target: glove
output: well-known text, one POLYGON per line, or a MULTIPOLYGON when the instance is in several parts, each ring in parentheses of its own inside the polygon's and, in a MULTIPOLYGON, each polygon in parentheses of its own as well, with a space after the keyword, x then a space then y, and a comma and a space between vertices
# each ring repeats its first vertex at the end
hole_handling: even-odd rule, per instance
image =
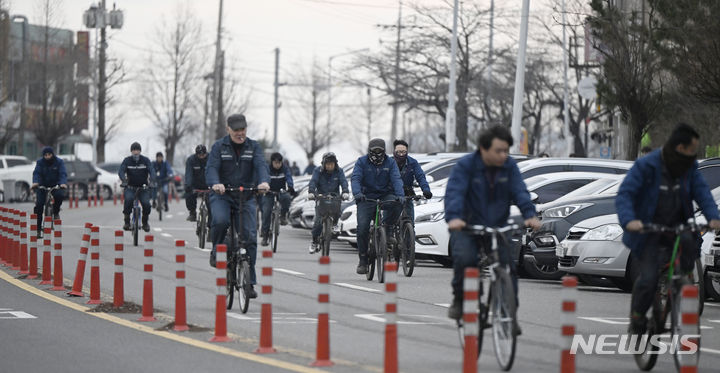
POLYGON ((288 188, 288 192, 292 197, 296 197, 297 196, 297 192, 295 191, 293 187, 289 187, 291 188, 288 188))
POLYGON ((308 200, 314 200, 316 199, 316 195, 313 193, 309 193, 308 196, 308 200))
POLYGON ((341 199, 345 201, 349 200, 349 194, 347 193, 342 193, 341 198, 343 198, 341 199))
POLYGON ((354 197, 357 202, 364 202, 366 199, 365 195, 363 193, 359 193, 354 196, 354 197))
POLYGON ((431 191, 423 191, 423 195, 425 198, 426 199, 431 199, 433 195, 431 191))
POLYGON ((122 182, 120 186, 122 188, 126 188, 128 185, 128 183, 126 182, 122 182))

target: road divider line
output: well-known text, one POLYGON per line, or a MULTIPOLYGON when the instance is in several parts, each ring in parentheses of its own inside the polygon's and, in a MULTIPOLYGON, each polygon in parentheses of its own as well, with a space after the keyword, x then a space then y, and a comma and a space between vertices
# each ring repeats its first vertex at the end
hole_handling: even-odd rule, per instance
POLYGON ((351 284, 345 283, 333 283, 334 285, 347 288, 368 292, 376 293, 380 293, 382 291, 375 289, 369 288, 351 284))
POLYGON ((292 270, 280 268, 275 268, 274 271, 288 274, 296 276, 305 276, 305 274, 300 272, 297 272, 292 270))
POLYGON ((707 348, 701 346, 700 351, 708 353, 716 354, 720 355, 720 350, 707 348))
POLYGON ((168 233, 161 233, 161 236, 169 238, 172 238, 172 235, 168 233))
POLYGON ((250 353, 244 352, 198 340, 188 337, 164 331, 159 331, 147 326, 138 324, 107 313, 93 313, 87 312, 91 308, 66 300, 43 291, 12 277, 4 271, 0 271, 0 278, 24 290, 60 305, 85 313, 87 315, 96 317, 126 327, 195 347, 224 354, 242 359, 291 371, 305 373, 317 373, 326 372, 323 370, 310 368, 304 366, 250 353))

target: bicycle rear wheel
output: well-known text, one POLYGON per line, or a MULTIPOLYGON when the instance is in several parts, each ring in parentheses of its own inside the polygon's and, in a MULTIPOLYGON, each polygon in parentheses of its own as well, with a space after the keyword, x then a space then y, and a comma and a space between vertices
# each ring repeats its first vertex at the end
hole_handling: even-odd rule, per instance
POLYGON ((376 244, 375 245, 376 240, 375 227, 371 226, 370 228, 369 235, 370 239, 366 256, 367 256, 367 267, 366 278, 368 281, 372 281, 374 277, 375 267, 375 258, 376 254, 375 250, 376 244))
POLYGON ((251 282, 250 273, 250 268, 248 260, 242 260, 238 268, 238 282, 237 286, 239 298, 239 305, 242 313, 246 313, 248 309, 250 300, 248 293, 252 286, 251 282))
POLYGON ((639 369, 645 371, 651 371, 657 362, 659 346, 649 342, 654 335, 663 333, 665 326, 665 308, 667 305, 667 295, 665 287, 664 272, 663 272, 656 291, 655 298, 653 303, 651 316, 647 323, 647 331, 642 335, 633 336, 635 339, 634 359, 639 369))
POLYGON ((408 222, 403 225, 401 232, 401 239, 398 245, 401 245, 400 254, 400 260, 404 275, 407 277, 411 277, 414 271, 415 261, 415 236, 414 229, 411 223, 408 222))
POLYGON ((133 209, 132 226, 133 244, 134 246, 138 246, 139 236, 139 228, 140 212, 138 207, 134 207, 133 209))
POLYGON ((206 240, 206 236, 207 230, 206 231, 207 219, 207 211, 201 207, 199 217, 197 220, 197 234, 199 241, 199 248, 204 250, 206 240))
POLYGON ((514 361, 517 337, 514 328, 516 322, 516 307, 515 296, 511 277, 509 273, 500 267, 497 273, 497 277, 493 287, 493 295, 491 298, 491 308, 493 312, 492 327, 493 340, 496 358, 498 363, 502 370, 507 371, 511 369, 514 361))
POLYGON ((323 256, 329 256, 330 245, 332 237, 332 222, 331 218, 327 217, 323 219, 322 242, 322 246, 321 248, 323 256))
POLYGON ((235 259, 228 255, 228 259, 226 273, 226 305, 227 305, 226 309, 230 310, 232 307, 234 299, 234 293, 237 279, 236 276, 236 266, 235 259))
POLYGON ((384 283, 385 276, 385 272, 384 265, 388 258, 387 242, 386 235, 384 227, 380 226, 375 230, 376 238, 375 242, 376 260, 377 264, 376 265, 377 274, 379 283, 384 283))

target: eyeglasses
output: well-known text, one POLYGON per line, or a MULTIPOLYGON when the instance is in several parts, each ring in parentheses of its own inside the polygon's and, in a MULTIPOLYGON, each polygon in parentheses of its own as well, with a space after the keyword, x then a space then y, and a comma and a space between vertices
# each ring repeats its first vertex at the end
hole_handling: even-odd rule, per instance
POLYGON ((394 152, 399 155, 404 155, 408 154, 408 151, 403 150, 399 150, 394 152))
POLYGON ((385 152, 385 150, 380 148, 370 149, 370 153, 378 155, 386 153, 385 152))

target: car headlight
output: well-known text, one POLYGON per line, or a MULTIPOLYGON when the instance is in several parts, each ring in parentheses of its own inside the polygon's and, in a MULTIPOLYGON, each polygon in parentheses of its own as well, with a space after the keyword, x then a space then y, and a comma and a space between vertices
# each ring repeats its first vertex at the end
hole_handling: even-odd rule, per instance
POLYGON ((564 218, 578 211, 587 207, 591 206, 593 204, 577 204, 573 205, 569 205, 553 208, 546 210, 543 214, 544 217, 559 218, 564 218))
POLYGON ((445 215, 444 211, 440 212, 434 213, 431 214, 421 215, 415 218, 415 222, 417 223, 424 222, 435 222, 439 221, 443 219, 445 215))
POLYGON ((622 235, 623 231, 622 227, 618 224, 606 224, 608 225, 603 225, 590 230, 583 235, 580 239, 581 240, 610 241, 615 240, 622 235))

